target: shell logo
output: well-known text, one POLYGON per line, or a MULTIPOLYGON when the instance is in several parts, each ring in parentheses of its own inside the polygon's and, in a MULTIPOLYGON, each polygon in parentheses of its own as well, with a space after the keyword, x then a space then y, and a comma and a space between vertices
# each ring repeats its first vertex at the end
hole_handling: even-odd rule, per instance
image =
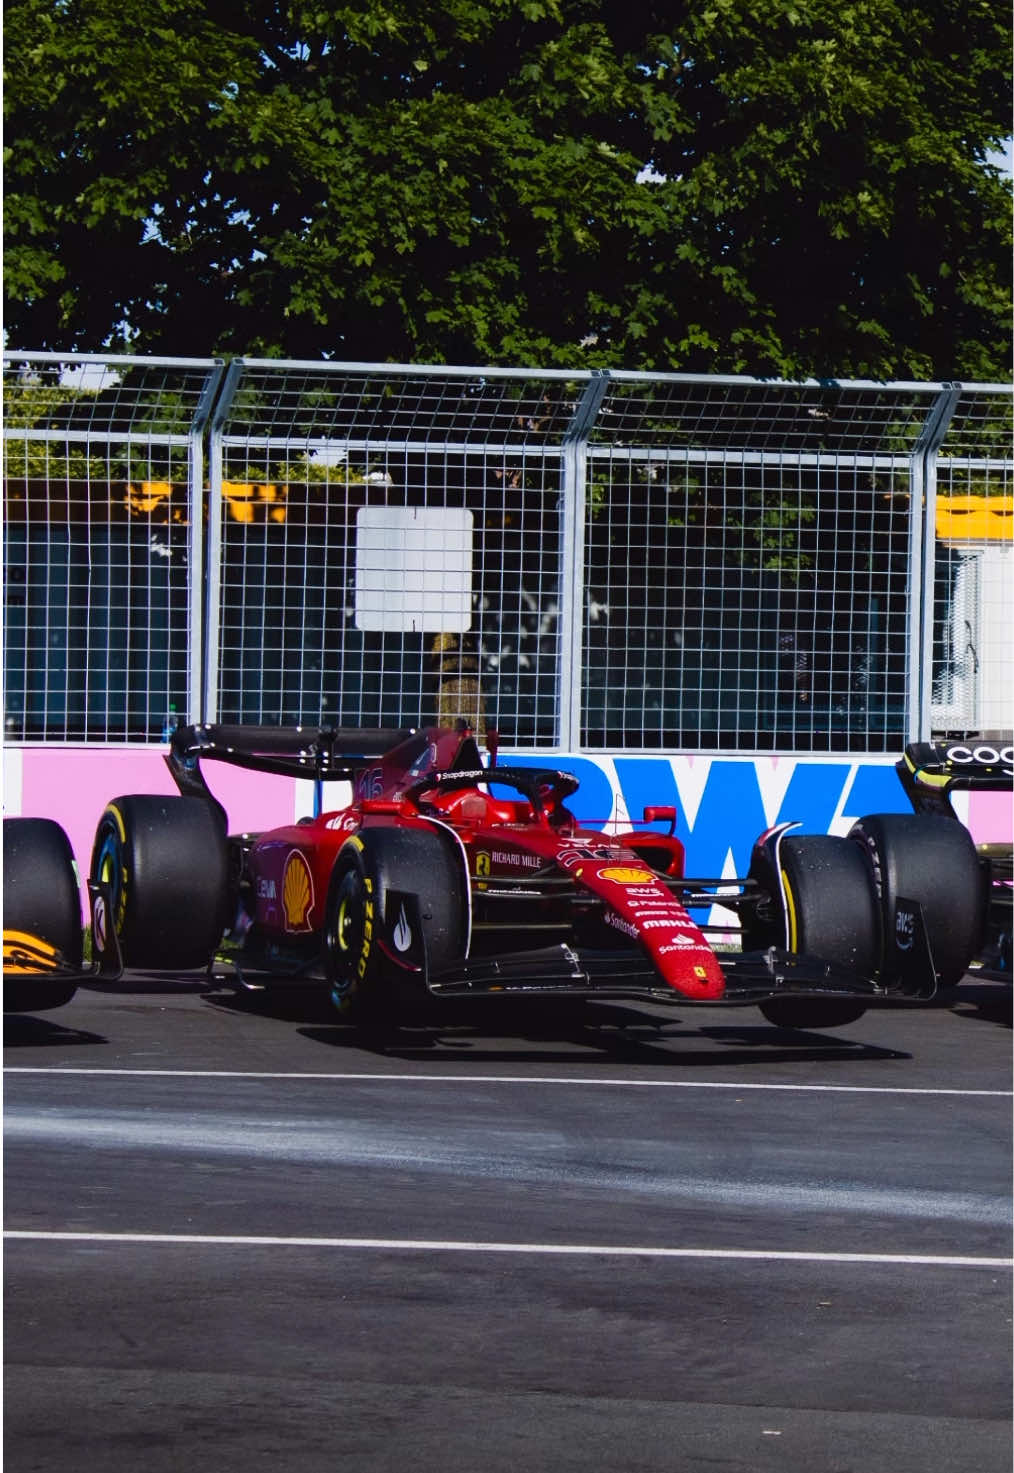
POLYGON ((312 929, 307 918, 314 902, 313 880, 308 864, 302 853, 297 850, 288 856, 282 878, 281 896, 286 931, 305 932, 312 929))
POLYGON ((602 869, 599 873, 600 878, 624 885, 638 885, 651 884, 657 877, 650 871, 640 868, 615 866, 602 869))

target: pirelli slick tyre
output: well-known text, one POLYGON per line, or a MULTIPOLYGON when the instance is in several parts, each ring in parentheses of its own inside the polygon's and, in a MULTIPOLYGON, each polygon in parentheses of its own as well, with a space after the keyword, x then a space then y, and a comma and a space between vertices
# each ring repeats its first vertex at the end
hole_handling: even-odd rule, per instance
POLYGON ((956 819, 926 814, 880 814, 862 818, 850 830, 849 839, 859 847, 870 867, 877 900, 882 939, 881 971, 887 981, 899 974, 903 964, 895 923, 895 900, 900 897, 920 903, 930 950, 940 986, 958 984, 977 952, 984 928, 987 899, 986 877, 969 833, 956 819))
MULTIPOLYGON (((877 901, 866 862, 854 843, 834 835, 785 836, 780 847, 787 945, 791 952, 812 955, 849 968, 868 978, 875 974, 878 957, 879 921, 877 901)), ((845 998, 799 998, 783 997, 758 1004, 766 1020, 780 1027, 814 1029, 842 1026, 858 1019, 867 1010, 864 1001, 845 998)))
POLYGON ((218 812, 200 798, 135 795, 116 798, 107 805, 96 832, 91 863, 91 878, 109 885, 112 922, 125 966, 143 969, 184 970, 207 966, 225 930, 228 894, 228 866, 226 838, 218 812))
POLYGON ((4 967, 3 1002, 5 1012, 35 1012, 62 1006, 74 996, 76 983, 22 973, 22 966, 44 965, 48 955, 68 967, 79 970, 83 967, 83 937, 80 896, 72 849, 66 834, 56 821, 36 818, 10 818, 3 821, 3 891, 4 967))
POLYGON ((442 835, 425 830, 379 827, 369 828, 350 838, 339 852, 332 875, 325 918, 324 943, 325 966, 332 1004, 347 1021, 374 1026, 396 1027, 408 1000, 423 998, 422 961, 431 972, 439 971, 464 954, 466 935, 465 877, 459 859, 442 835), (414 934, 415 927, 422 927, 422 937, 414 934))

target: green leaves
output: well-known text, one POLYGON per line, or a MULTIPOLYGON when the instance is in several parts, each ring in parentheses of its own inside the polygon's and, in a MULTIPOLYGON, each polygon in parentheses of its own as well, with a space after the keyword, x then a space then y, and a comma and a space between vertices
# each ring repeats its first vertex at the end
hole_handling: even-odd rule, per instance
POLYGON ((643 0, 366 0, 353 4, 153 0, 126 25, 114 0, 11 0, 6 13, 7 335, 22 347, 97 348, 127 332, 135 349, 191 355, 215 352, 738 371, 763 375, 997 377, 1009 364, 1010 185, 983 161, 1009 128, 1010 41, 989 0, 923 0, 833 4, 828 0, 714 0, 702 8, 643 0))

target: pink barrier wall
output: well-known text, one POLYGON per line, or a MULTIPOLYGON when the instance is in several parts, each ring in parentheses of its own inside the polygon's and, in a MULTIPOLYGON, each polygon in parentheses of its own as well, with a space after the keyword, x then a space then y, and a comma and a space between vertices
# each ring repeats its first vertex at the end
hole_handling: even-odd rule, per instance
POLYGON ((1011 841, 1014 824, 1014 802, 1010 793, 969 793, 968 798, 968 815, 966 821, 974 840, 978 843, 1011 841))
MULTIPOLYGON (((126 794, 175 794, 177 790, 164 763, 161 749, 47 748, 4 749, 4 814, 55 818, 67 831, 83 882, 87 877, 94 834, 105 805, 112 798, 126 794)), ((230 831, 256 830, 283 824, 311 811, 308 799, 297 813, 298 802, 309 785, 273 775, 254 774, 217 763, 212 782, 214 794, 227 810, 230 831)))

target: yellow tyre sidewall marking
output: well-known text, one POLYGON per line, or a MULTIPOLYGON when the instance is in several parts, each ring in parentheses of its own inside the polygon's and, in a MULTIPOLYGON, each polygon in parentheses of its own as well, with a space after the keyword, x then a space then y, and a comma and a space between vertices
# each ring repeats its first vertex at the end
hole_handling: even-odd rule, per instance
MULTIPOLYGON (((118 903, 116 904, 113 923, 117 935, 122 933, 126 913, 128 878, 126 866, 121 863, 120 867, 118 903)), ((113 821, 119 834, 121 845, 126 846, 127 839, 126 826, 122 814, 115 804, 111 803, 106 807, 106 813, 113 821)), ((100 882, 111 884, 114 878, 111 872, 112 866, 112 857, 108 854, 103 856, 102 871, 99 876, 100 882)))
POLYGON ((781 874, 784 896, 785 896, 789 929, 788 942, 790 951, 794 953, 798 951, 798 923, 796 906, 787 875, 783 869, 781 874))
POLYGON ((116 824, 120 836, 121 842, 126 843, 126 828, 124 820, 119 810, 114 803, 107 806, 106 812, 112 816, 116 824))

